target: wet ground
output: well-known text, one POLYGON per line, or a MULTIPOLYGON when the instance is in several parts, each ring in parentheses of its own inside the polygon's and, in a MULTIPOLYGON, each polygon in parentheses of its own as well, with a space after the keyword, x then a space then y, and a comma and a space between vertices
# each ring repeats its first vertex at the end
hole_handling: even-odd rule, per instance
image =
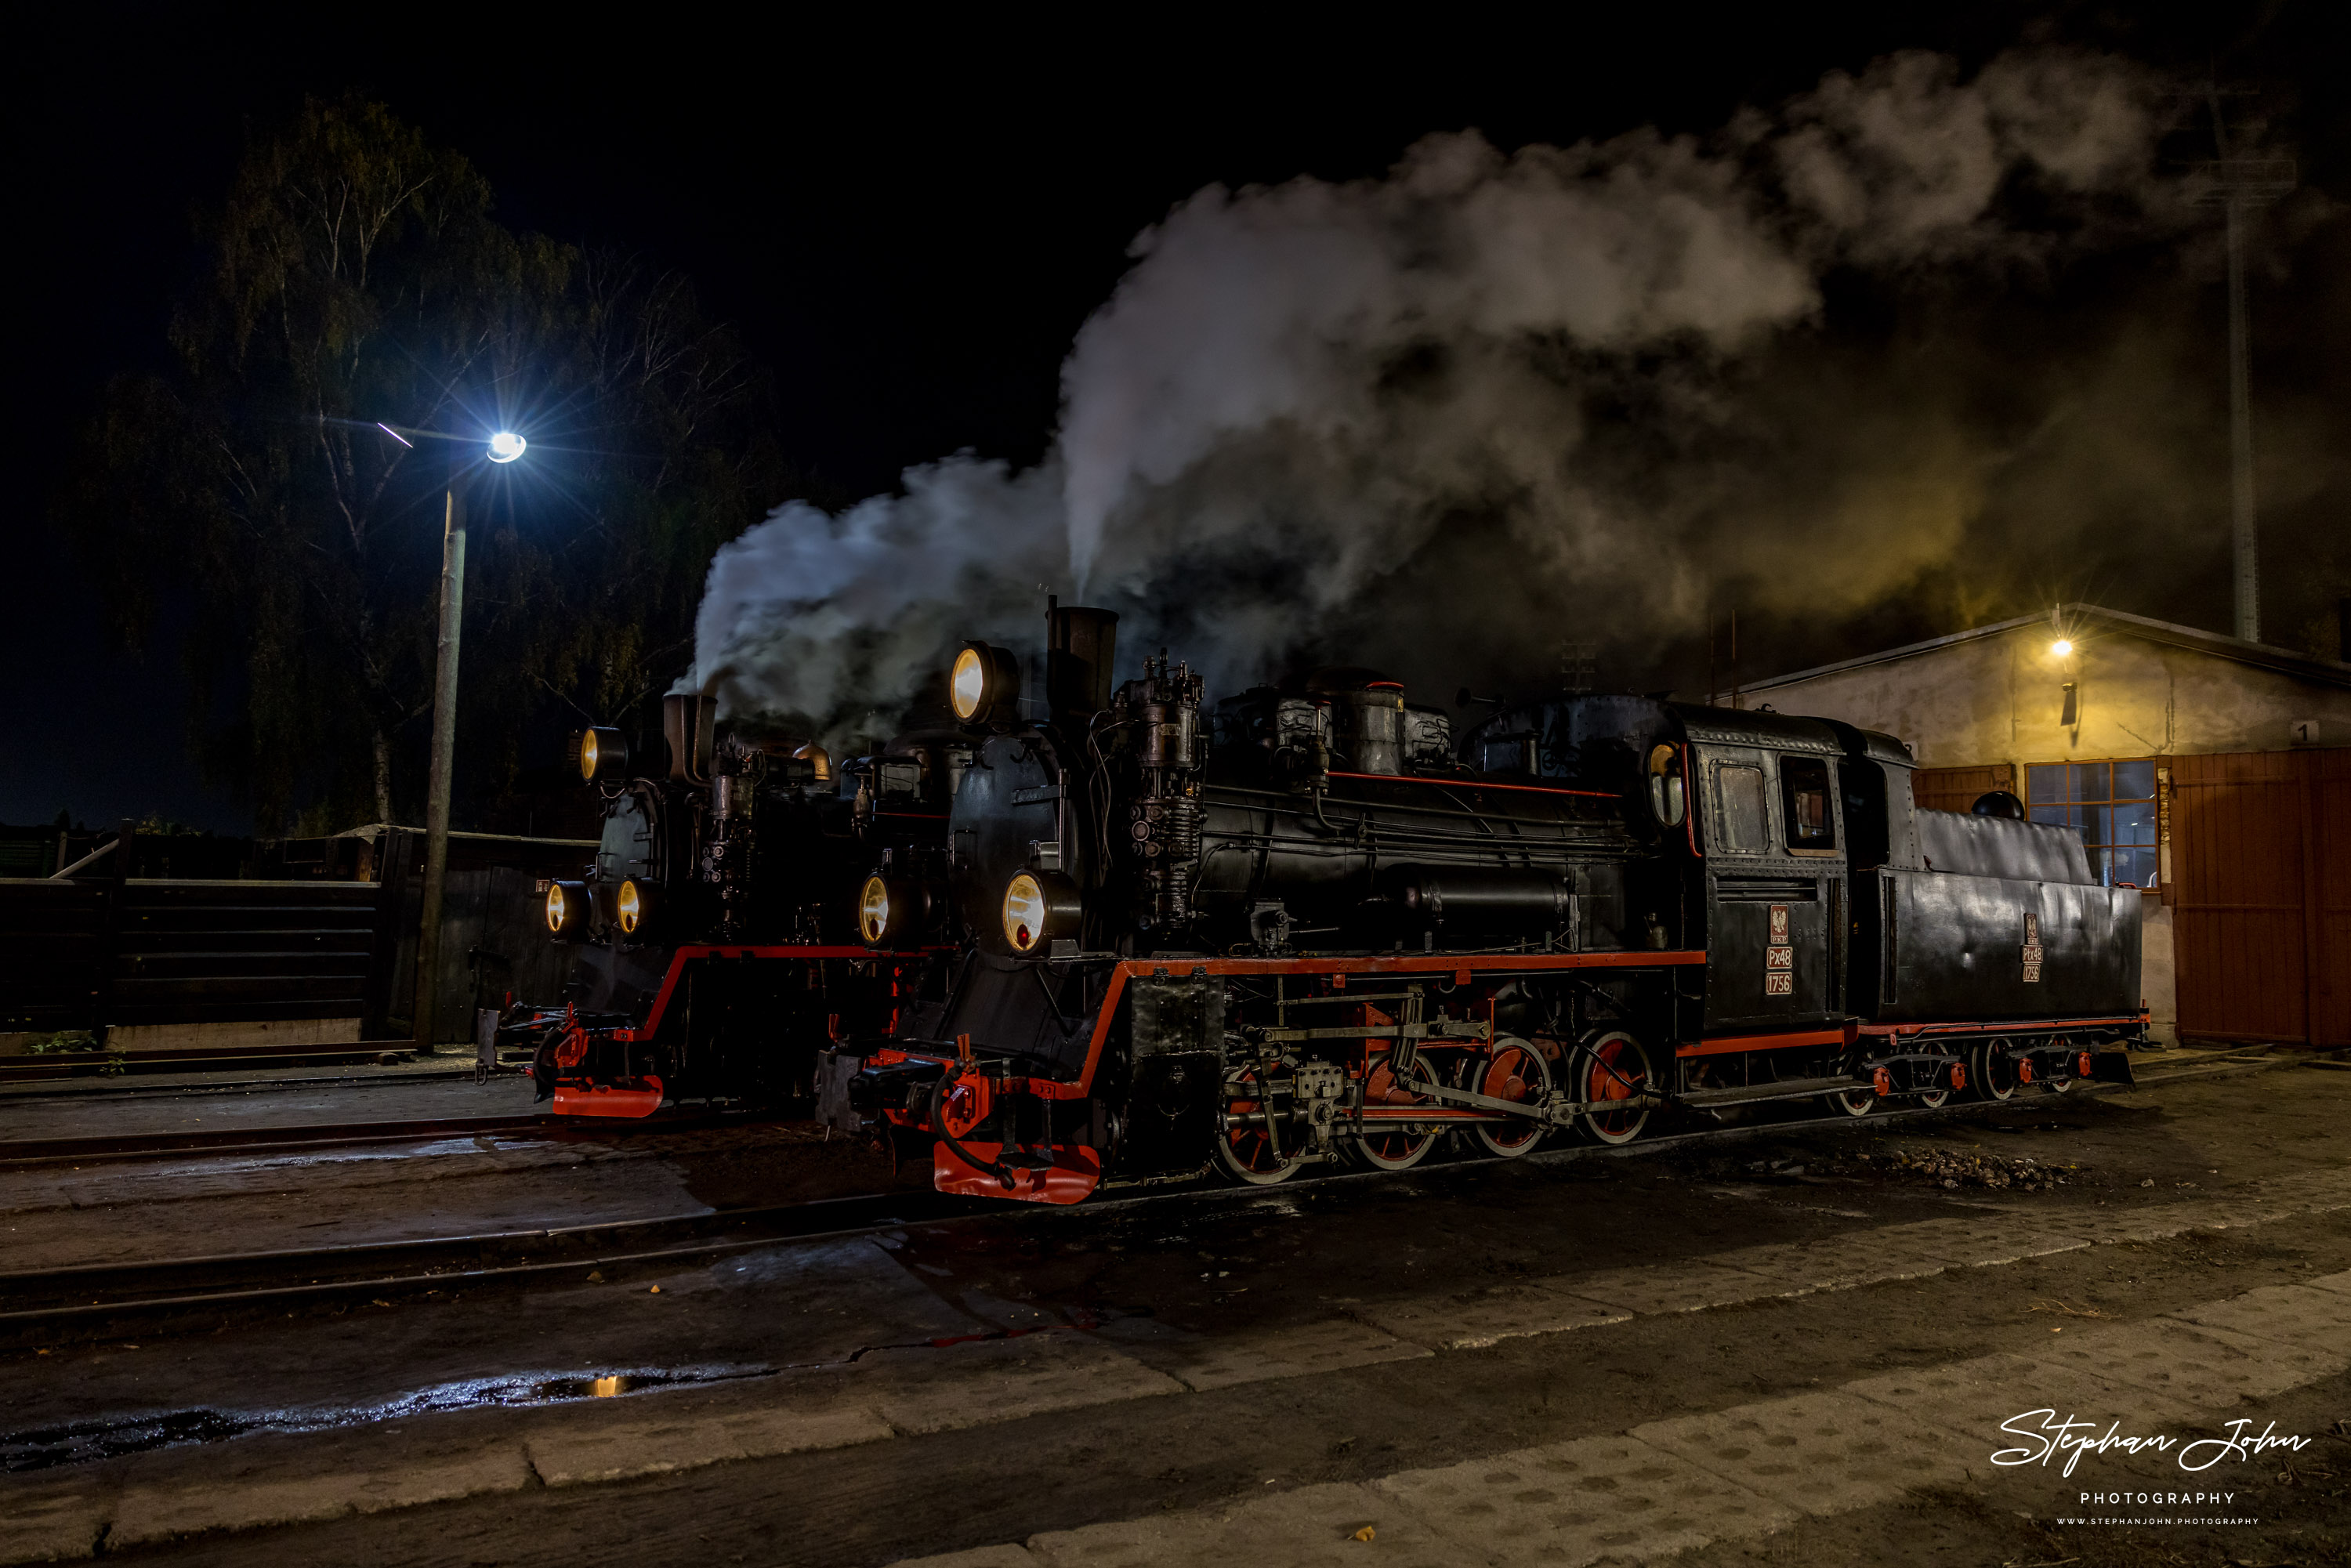
MULTIPOLYGON (((671 1217, 920 1186, 919 1173, 900 1173, 871 1149, 841 1143, 806 1123, 699 1126, 690 1107, 684 1125, 549 1119, 543 1128, 357 1142, 343 1145, 52 1162, 0 1171, 0 1270, 19 1271, 107 1262, 296 1249, 671 1217)), ((459 1118, 528 1118, 543 1111, 527 1077, 424 1081, 390 1072, 382 1076, 216 1090, 141 1090, 126 1093, 53 1093, 36 1102, 0 1100, 0 1145, 49 1139, 234 1133, 459 1118)))
MULTIPOLYGON (((1801 1465, 1716 1503, 1691 1480, 1675 1529, 1633 1521, 1608 1554, 1707 1563, 2335 1563, 2351 1550, 2351 1297, 2309 1285, 2351 1271, 2351 1072, 2294 1067, 2112 1094, 2037 1097, 1937 1120, 1780 1128, 1632 1156, 1557 1157, 999 1214, 744 1251, 706 1264, 587 1273, 549 1288, 243 1320, 219 1330, 7 1354, 0 1555, 78 1552, 251 1563, 875 1563, 984 1547, 973 1564, 1221 1561, 1202 1521, 1241 1518, 1269 1562, 1342 1551, 1349 1561, 1593 1562, 1600 1552, 1513 1543, 1508 1501, 1488 1524, 1448 1523, 1408 1478, 1645 1431, 1667 1425, 1994 1354, 2015 1354, 2018 1409, 2070 1375, 2049 1347, 2165 1326, 2250 1291, 2343 1306, 2340 1360, 2253 1335, 2231 1404, 2309 1440, 2284 1460, 2231 1469, 2259 1525, 2061 1527, 2079 1490, 2064 1478, 1987 1465, 1998 1433, 1922 1426, 1916 1481, 1839 1508, 1835 1465, 1801 1465), (1359 1509, 1418 1499, 1368 1539, 1312 1537, 1318 1498, 1359 1509)), ((0 1175, 10 1260, 242 1249, 262 1239, 440 1234, 458 1226, 684 1210, 907 1182, 869 1152, 781 1126, 582 1146, 485 1139, 341 1157, 157 1162, 0 1175)), ((2134 1383, 2107 1387, 2115 1420, 2183 1433, 2177 1406, 2134 1383)))

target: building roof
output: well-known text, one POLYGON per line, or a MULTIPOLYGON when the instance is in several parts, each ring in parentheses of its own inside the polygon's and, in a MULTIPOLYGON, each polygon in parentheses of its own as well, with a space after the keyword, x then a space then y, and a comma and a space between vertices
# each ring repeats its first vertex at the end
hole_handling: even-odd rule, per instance
POLYGON ((2073 634, 2095 625, 2115 632, 2263 668, 2317 684, 2351 688, 2351 664, 2077 601, 2058 606, 2053 615, 2030 615, 1777 676, 1739 683, 1740 694, 1766 691, 1818 677, 1904 659, 2036 625, 2061 625, 2073 634))

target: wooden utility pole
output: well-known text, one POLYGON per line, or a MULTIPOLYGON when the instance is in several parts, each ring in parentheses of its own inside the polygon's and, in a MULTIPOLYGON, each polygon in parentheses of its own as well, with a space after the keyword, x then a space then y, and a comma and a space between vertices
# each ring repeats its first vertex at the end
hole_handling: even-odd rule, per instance
POLYGON ((425 861, 416 958, 413 1038, 419 1050, 432 1051, 437 1041, 437 970, 447 852, 466 543, 466 484, 470 453, 455 459, 444 506, 444 543, 426 821, 425 861))
POLYGON ((2229 376, 2231 408, 2233 632, 2248 643, 2261 641, 2258 533, 2250 402, 2249 318, 2244 264, 2245 232, 2252 213, 2294 189, 2297 174, 2293 160, 2233 156, 2219 87, 2207 88, 2217 159, 2199 167, 2212 183, 2203 200, 2222 205, 2225 216, 2229 306, 2229 376))

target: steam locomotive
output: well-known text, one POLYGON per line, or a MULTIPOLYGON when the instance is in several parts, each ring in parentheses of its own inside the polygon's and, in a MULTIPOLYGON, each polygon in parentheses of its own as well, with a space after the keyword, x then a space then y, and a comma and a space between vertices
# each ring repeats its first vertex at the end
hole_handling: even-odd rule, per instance
POLYGON ((563 1002, 517 1009, 500 1021, 501 1040, 531 1046, 540 1093, 559 1114, 640 1117, 683 1100, 786 1102, 805 1097, 816 1052, 832 1040, 890 1034, 902 1001, 945 963, 945 952, 875 952, 858 939, 856 894, 876 864, 940 874, 958 735, 906 735, 877 755, 835 764, 821 747, 739 732, 719 738, 711 697, 675 694, 664 699, 663 741, 640 757, 618 729, 590 728, 575 740, 582 780, 603 790, 605 808, 597 853, 580 879, 550 882, 543 906, 549 936, 579 952, 563 1002))
MULTIPOLYGON (((1368 669, 1336 669, 1207 703, 1203 679, 1163 653, 1114 686, 1115 616, 1055 605, 1040 659, 975 641, 958 651, 948 681, 956 727, 899 741, 826 791, 811 772, 753 786, 760 867, 729 902, 708 893, 728 827, 716 780, 753 754, 660 787, 681 839, 635 896, 645 908, 699 842, 702 919, 799 920, 801 946, 674 946, 655 1007, 606 1030, 611 1072, 695 1039, 657 1006, 683 972, 730 976, 719 1059, 789 1061, 830 1125, 925 1149, 941 1190, 1067 1204, 1102 1185, 1228 1177, 1266 1184, 1337 1162, 1406 1169, 1451 1139, 1492 1157, 1521 1156, 1558 1133, 1628 1143, 1666 1109, 1708 1115, 1768 1101, 1820 1100, 1857 1117, 1888 1100, 1937 1104, 1962 1091, 1992 1099, 2129 1073, 2120 1045, 2142 1034, 2137 895, 2099 884, 2074 831, 2026 821, 2011 797, 1988 797, 1969 815, 1917 810, 1902 743, 1840 723, 1617 695, 1569 696, 1498 711, 1457 738, 1450 717, 1368 669), (895 768, 923 831, 856 816, 895 768), (826 944, 853 915, 856 957, 826 944), (842 871, 863 851, 869 871, 851 895, 842 871)), ((616 976, 632 952, 626 929, 611 938, 616 976)))

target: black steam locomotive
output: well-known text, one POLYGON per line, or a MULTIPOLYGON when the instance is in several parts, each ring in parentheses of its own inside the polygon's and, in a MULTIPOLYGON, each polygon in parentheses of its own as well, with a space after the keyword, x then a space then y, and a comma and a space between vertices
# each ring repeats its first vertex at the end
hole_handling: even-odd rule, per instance
POLYGON ((1761 1102, 1816 1098, 1856 1116, 1890 1099, 1936 1104, 1961 1091, 1994 1099, 2128 1071, 2117 1044, 2142 1033, 2137 895, 2098 884, 2074 831, 2030 823, 2010 797, 1989 797, 1968 816, 1914 808, 1909 752, 1895 739, 1832 722, 1603 695, 1501 710, 1457 738, 1450 717, 1369 670, 1340 669, 1207 703, 1202 678, 1162 655, 1114 687, 1114 615, 1055 606, 1040 658, 970 643, 948 677, 955 722, 834 768, 818 748, 714 735, 707 699, 670 698, 662 778, 633 776, 610 731, 582 739, 582 770, 609 792, 595 874, 549 891, 549 928, 584 945, 579 997, 531 1019, 558 1110, 642 1115, 669 1097, 812 1092, 828 1124, 925 1151, 943 1190, 1071 1203, 1102 1183, 1186 1180, 1214 1170, 1257 1184, 1336 1161, 1405 1169, 1451 1138, 1494 1157, 1522 1155, 1556 1133, 1627 1143, 1662 1109, 1711 1114, 1761 1102))
POLYGON ((681 1099, 787 1101, 806 1095, 817 1051, 837 1040, 889 1036, 898 1026, 899 1007, 947 956, 915 947, 880 955, 861 939, 858 893, 877 863, 943 875, 946 818, 956 759, 968 751, 959 734, 904 736, 880 754, 835 764, 820 747, 737 734, 717 737, 712 699, 686 695, 665 698, 664 738, 650 757, 635 756, 621 731, 591 728, 577 739, 581 778, 604 791, 605 812, 597 855, 580 879, 549 883, 544 911, 550 936, 579 948, 567 998, 559 1006, 520 1009, 501 1022, 501 1039, 530 1045, 541 1095, 560 1114, 639 1117, 681 1099))
POLYGON ((1966 815, 1916 810, 1902 743, 1838 723, 1622 696, 1577 696, 1496 713, 1456 742, 1449 718, 1369 670, 1326 670, 1294 689, 1259 687, 1207 706, 1201 678, 1163 655, 1113 690, 1115 616, 1094 610, 1050 610, 1041 700, 1022 694, 1022 660, 983 643, 961 650, 949 683, 965 748, 951 774, 944 855, 893 861, 865 883, 867 945, 893 956, 956 949, 935 988, 908 994, 892 1031, 845 1037, 818 1057, 820 1113, 836 1126, 926 1140, 941 1189, 1071 1203, 1105 1181, 1186 1180, 1213 1167, 1256 1184, 1336 1160, 1403 1169, 1453 1135, 1493 1156, 1522 1155, 1557 1131, 1629 1142, 1666 1106, 1708 1113, 1764 1101, 1818 1098, 1857 1116, 1882 1101, 2065 1089, 2080 1077, 2128 1075, 2116 1044, 2142 1033, 2137 895, 2099 884, 2073 831, 2030 823, 2007 796, 1966 815))

